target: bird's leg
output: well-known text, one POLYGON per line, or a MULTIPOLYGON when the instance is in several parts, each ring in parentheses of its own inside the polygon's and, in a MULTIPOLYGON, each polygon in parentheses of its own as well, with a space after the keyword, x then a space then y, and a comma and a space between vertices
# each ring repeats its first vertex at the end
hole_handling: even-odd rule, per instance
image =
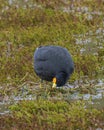
POLYGON ((44 80, 40 79, 40 88, 42 88, 42 85, 43 81, 44 80))
POLYGON ((53 84, 52 88, 56 88, 56 77, 54 77, 53 80, 53 84))

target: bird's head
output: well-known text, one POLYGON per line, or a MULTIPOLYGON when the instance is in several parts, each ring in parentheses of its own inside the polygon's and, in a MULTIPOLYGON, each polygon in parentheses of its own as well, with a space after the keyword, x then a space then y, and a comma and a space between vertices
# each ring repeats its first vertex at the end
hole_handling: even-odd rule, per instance
POLYGON ((53 79, 53 86, 51 87, 55 88, 57 85, 59 87, 64 85, 66 82, 68 78, 68 76, 65 72, 61 72, 57 74, 53 79))

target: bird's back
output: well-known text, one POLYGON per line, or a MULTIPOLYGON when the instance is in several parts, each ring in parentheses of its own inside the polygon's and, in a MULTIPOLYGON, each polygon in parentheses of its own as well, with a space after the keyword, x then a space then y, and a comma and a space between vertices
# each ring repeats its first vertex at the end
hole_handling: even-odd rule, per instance
POLYGON ((39 77, 45 80, 51 81, 53 77, 55 77, 56 74, 62 71, 66 73, 68 74, 66 75, 70 75, 73 71, 74 68, 72 67, 74 66, 73 63, 72 59, 67 49, 63 48, 59 46, 42 46, 44 47, 40 47, 35 51, 34 58, 34 67, 36 72, 39 77))

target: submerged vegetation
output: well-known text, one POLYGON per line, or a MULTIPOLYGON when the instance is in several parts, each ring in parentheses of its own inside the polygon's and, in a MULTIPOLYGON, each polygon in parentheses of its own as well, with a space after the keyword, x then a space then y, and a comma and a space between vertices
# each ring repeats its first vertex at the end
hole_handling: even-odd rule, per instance
POLYGON ((13 103, 9 108, 11 113, 9 114, 0 116, 0 129, 10 129, 20 130, 25 129, 29 130, 36 129, 46 129, 69 130, 78 129, 83 130, 101 128, 103 129, 104 123, 104 106, 101 108, 93 108, 93 105, 89 106, 88 103, 83 100, 77 100, 73 101, 69 100, 70 96, 72 92, 67 95, 67 99, 62 97, 67 92, 63 89, 55 90, 47 89, 47 87, 51 84, 46 82, 46 89, 41 89, 37 91, 33 89, 39 87, 39 78, 35 75, 33 67, 33 55, 36 48, 41 45, 59 45, 67 48, 70 52, 74 61, 75 66, 75 70, 70 80, 70 83, 74 84, 75 81, 78 81, 79 89, 81 93, 94 93, 95 88, 93 84, 88 81, 91 80, 95 80, 104 79, 104 16, 104 0, 90 0, 78 1, 46 0, 48 1, 42 0, 23 0, 19 1, 15 0, 0 0, 0 101, 6 97, 13 94, 15 95, 22 94, 22 87, 26 86, 26 88, 31 89, 27 92, 34 94, 38 95, 36 99, 32 101, 21 101, 15 104, 13 103), (84 83, 90 83, 87 87, 80 83, 79 84, 80 79, 84 83))

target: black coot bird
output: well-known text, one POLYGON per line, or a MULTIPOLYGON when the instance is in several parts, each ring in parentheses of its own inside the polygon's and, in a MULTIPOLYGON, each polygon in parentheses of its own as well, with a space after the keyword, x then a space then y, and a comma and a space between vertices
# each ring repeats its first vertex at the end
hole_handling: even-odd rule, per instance
POLYGON ((65 48, 58 46, 54 46, 50 45, 52 46, 41 46, 38 48, 36 50, 34 54, 34 68, 36 73, 42 80, 51 81, 53 82, 53 86, 52 86, 53 88, 57 86, 59 87, 64 85, 67 81, 72 73, 73 73, 74 69, 74 64, 72 60, 71 56, 66 48, 65 48))

